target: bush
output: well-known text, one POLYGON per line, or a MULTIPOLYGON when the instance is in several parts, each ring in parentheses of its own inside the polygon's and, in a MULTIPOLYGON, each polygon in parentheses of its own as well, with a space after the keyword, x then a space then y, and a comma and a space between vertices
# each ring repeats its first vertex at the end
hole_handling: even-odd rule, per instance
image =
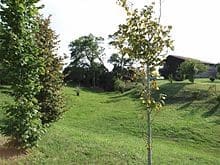
POLYGON ((36 99, 36 95, 42 88, 40 78, 44 73, 44 63, 38 55, 40 50, 36 42, 36 37, 35 35, 38 31, 38 23, 35 19, 39 8, 35 6, 39 0, 18 1, 12 0, 9 0, 0 2, 1 13, 0 18, 1 34, 0 38, 1 42, 1 60, 4 69, 6 69, 8 77, 11 82, 11 87, 14 100, 14 105, 9 105, 5 108, 6 114, 1 126, 1 133, 6 136, 8 136, 17 146, 15 147, 26 149, 36 146, 37 142, 40 138, 44 130, 40 118, 41 114, 38 109, 40 109, 38 100, 36 99))
POLYGON ((138 96, 142 96, 141 95, 145 87, 144 86, 142 83, 138 83, 136 86, 136 92, 138 96))
POLYGON ((169 74, 168 79, 171 84, 173 83, 173 75, 171 74, 169 74))
POLYGON ((188 60, 184 61, 184 62, 180 64, 179 71, 180 69, 181 74, 185 75, 188 80, 193 83, 194 83, 196 73, 197 74, 203 72, 207 70, 207 67, 205 65, 198 61, 192 60, 188 60))
POLYGON ((39 56, 44 62, 45 63, 44 68, 45 71, 43 75, 40 76, 40 80, 42 88, 38 94, 37 93, 37 98, 40 106, 41 120, 43 125, 47 124, 48 125, 53 122, 57 121, 61 116, 64 111, 63 109, 64 103, 62 93, 63 80, 63 76, 61 72, 62 70, 62 61, 63 59, 59 57, 56 53, 56 49, 58 46, 59 40, 58 42, 58 37, 55 33, 50 27, 50 18, 49 16, 46 20, 40 17, 38 19, 39 28, 39 32, 36 34, 38 47, 40 48, 39 56))
POLYGON ((212 76, 209 78, 211 82, 214 82, 215 78, 212 76))
POLYGON ((216 98, 216 99, 220 104, 220 96, 219 94, 216 98))
POLYGON ((31 148, 37 145, 37 142, 41 137, 45 130, 44 129, 41 124, 41 122, 40 117, 39 119, 40 114, 38 111, 39 109, 34 102, 31 102, 24 98, 23 100, 18 100, 22 102, 22 104, 9 105, 5 107, 6 111, 6 116, 7 118, 3 120, 3 124, 1 126, 1 133, 6 136, 10 136, 10 144, 12 144, 19 149, 23 148, 21 149, 31 148))
POLYGON ((125 83, 125 87, 124 91, 127 91, 135 88, 136 87, 135 83, 130 81, 126 81, 125 83))
POLYGON ((120 80, 121 79, 116 79, 114 83, 114 89, 121 92, 122 94, 124 91, 126 86, 124 81, 120 80))
POLYGON ((80 94, 80 88, 78 87, 77 86, 75 92, 76 90, 76 95, 79 96, 80 94))

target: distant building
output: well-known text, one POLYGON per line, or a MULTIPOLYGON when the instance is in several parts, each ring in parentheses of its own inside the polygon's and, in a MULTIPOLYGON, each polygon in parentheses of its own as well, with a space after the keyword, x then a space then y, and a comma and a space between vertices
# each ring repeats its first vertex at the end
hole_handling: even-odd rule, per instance
MULTIPOLYGON (((164 61, 164 63, 163 68, 159 69, 159 71, 160 75, 164 77, 166 79, 172 74, 174 79, 177 80, 182 80, 181 74, 179 73, 178 69, 181 63, 185 61, 190 59, 192 60, 196 60, 196 59, 189 58, 180 56, 173 55, 169 55, 164 61)), ((207 71, 196 75, 195 77, 200 78, 207 78, 213 76, 211 77, 216 77, 217 71, 217 69, 216 64, 211 63, 198 60, 196 61, 199 61, 204 64, 208 67, 207 71)))

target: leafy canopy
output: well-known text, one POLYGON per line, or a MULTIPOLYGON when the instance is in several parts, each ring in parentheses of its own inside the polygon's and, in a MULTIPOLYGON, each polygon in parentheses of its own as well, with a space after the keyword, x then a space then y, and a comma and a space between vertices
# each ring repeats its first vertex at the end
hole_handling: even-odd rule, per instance
POLYGON ((73 41, 69 44, 69 46, 71 53, 71 61, 72 59, 71 65, 76 66, 84 66, 91 67, 96 61, 102 63, 102 57, 104 54, 104 48, 100 46, 100 45, 104 39, 101 37, 97 37, 92 34, 87 35, 89 36, 83 36, 73 41))
POLYGON ((38 57, 39 50, 36 41, 36 37, 35 35, 38 30, 38 24, 35 17, 37 16, 39 7, 35 5, 40 0, 0 0, 0 16, 2 31, 0 37, 1 45, 0 54, 2 63, 7 71, 11 81, 13 94, 15 102, 13 105, 8 105, 5 110, 6 112, 6 118, 2 127, 1 128, 2 133, 7 136, 10 136, 17 146, 21 148, 30 148, 36 145, 44 130, 41 123, 40 117, 38 100, 36 98, 36 94, 41 90, 40 76, 44 74, 44 64, 42 59, 38 57))
POLYGON ((113 45, 121 52, 128 55, 130 58, 134 58, 144 63, 151 67, 154 67, 161 64, 161 56, 162 58, 164 53, 169 49, 173 49, 173 40, 170 39, 170 32, 172 28, 171 26, 163 26, 159 24, 158 20, 154 18, 154 13, 153 9, 154 9, 153 5, 145 6, 142 10, 133 9, 127 4, 127 0, 119 0, 118 3, 126 10, 127 16, 126 23, 119 25, 119 30, 110 36, 113 40, 111 43, 113 45))
POLYGON ((90 76, 91 81, 94 87, 96 86, 97 78, 97 74, 98 68, 104 66, 102 59, 102 58, 104 54, 104 48, 101 46, 100 45, 104 39, 101 37, 97 37, 91 34, 87 35, 89 36, 83 36, 73 41, 69 44, 69 46, 71 53, 71 58, 72 62, 70 63, 70 67, 78 67, 89 68, 90 76))
POLYGON ((37 20, 39 25, 39 32, 36 34, 37 38, 37 44, 39 49, 39 57, 43 59, 44 63, 44 70, 45 70, 44 74, 40 76, 40 82, 42 86, 41 90, 40 91, 37 95, 37 97, 40 107, 41 116, 41 120, 43 125, 47 124, 47 125, 58 120, 61 116, 64 111, 63 108, 64 105, 62 95, 63 78, 62 73, 62 65, 63 59, 57 55, 57 50, 59 42, 58 37, 55 32, 50 27, 50 17, 49 17, 45 19, 41 16, 39 16, 37 20))
POLYGON ((182 63, 180 65, 179 69, 182 75, 186 76, 184 77, 186 78, 191 82, 193 83, 195 78, 195 75, 202 72, 206 71, 207 69, 206 65, 205 65, 199 61, 197 60, 187 60, 182 63))

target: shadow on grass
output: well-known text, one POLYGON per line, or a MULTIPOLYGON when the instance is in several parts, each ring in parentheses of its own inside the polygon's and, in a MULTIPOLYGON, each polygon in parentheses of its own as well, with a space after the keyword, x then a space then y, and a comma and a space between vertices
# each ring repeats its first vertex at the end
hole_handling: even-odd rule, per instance
POLYGON ((220 116, 220 103, 217 103, 216 105, 212 107, 209 111, 205 112, 202 116, 206 118, 214 115, 219 116, 220 116))
POLYGON ((122 93, 118 93, 118 95, 109 97, 112 99, 115 99, 123 97, 127 97, 127 96, 132 98, 136 98, 137 100, 138 96, 135 94, 137 93, 135 89, 131 89, 131 90, 126 91, 122 93))
POLYGON ((165 93, 168 95, 175 95, 177 93, 186 86, 189 85, 191 85, 191 83, 174 83, 170 84, 172 83, 168 83, 160 85, 160 92, 165 93))
POLYGON ((194 101, 189 101, 191 102, 188 102, 184 104, 180 107, 176 110, 183 110, 189 108, 193 102, 194 101))
POLYGON ((220 119, 218 119, 212 122, 213 123, 217 125, 220 125, 220 119))
POLYGON ((10 90, 10 86, 0 85, 0 90, 10 90))
POLYGON ((7 90, 2 90, 1 93, 8 95, 13 96, 11 91, 7 90))
POLYGON ((12 95, 11 89, 10 86, 8 86, 0 85, 0 93, 3 93, 8 95, 12 95))
POLYGON ((195 87, 191 86, 190 88, 184 88, 188 85, 194 85, 191 83, 176 83, 172 84, 164 84, 160 86, 161 90, 159 92, 163 93, 167 95, 166 103, 169 104, 176 104, 174 103, 185 104, 178 109, 183 109, 189 107, 193 102, 194 101, 198 101, 207 99, 208 96, 209 98, 209 93, 204 89, 197 89, 195 85, 195 87))
POLYGON ((166 104, 172 104, 177 102, 178 101, 183 101, 183 99, 181 98, 179 98, 175 95, 178 93, 186 86, 192 84, 190 83, 168 83, 160 85, 160 88, 159 93, 162 93, 167 95, 166 104))
POLYGON ((110 96, 109 98, 110 99, 105 102, 108 103, 115 103, 121 101, 125 99, 125 97, 129 97, 130 98, 134 101, 137 101, 139 97, 137 94, 136 90, 134 89, 130 89, 132 90, 129 90, 123 93, 118 93, 114 96, 110 96))
MULTIPOLYGON (((193 99, 189 98, 185 98, 185 95, 183 99, 182 95, 181 97, 175 95, 177 94, 187 85, 191 85, 191 83, 177 83, 169 84, 171 83, 167 83, 165 84, 160 85, 160 89, 159 91, 154 93, 153 95, 154 98, 158 98, 160 93, 166 94, 167 95, 166 104, 172 104, 178 102, 183 102, 190 101, 193 99)), ((133 89, 128 91, 127 91, 122 94, 119 94, 115 96, 110 97, 111 101, 110 99, 109 102, 116 102, 120 101, 124 97, 129 97, 133 99, 133 100, 137 100, 140 97, 138 93, 135 89, 133 89)))
POLYGON ((5 139, 0 139, 0 159, 10 160, 13 159, 17 159, 15 158, 21 157, 27 155, 27 151, 19 149, 18 149, 15 147, 9 142, 5 139))
MULTIPOLYGON (((100 94, 107 94, 112 92, 106 91, 104 89, 96 87, 79 87, 80 91, 88 92, 100 94)), ((76 86, 69 84, 64 87, 67 87, 74 88, 75 90, 76 86)))

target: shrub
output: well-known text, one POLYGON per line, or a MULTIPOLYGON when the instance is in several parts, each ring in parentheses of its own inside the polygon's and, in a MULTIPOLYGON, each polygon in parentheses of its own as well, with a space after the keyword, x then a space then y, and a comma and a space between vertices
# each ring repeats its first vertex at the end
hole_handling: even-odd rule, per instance
POLYGON ((220 104, 220 96, 219 94, 216 98, 216 99, 220 104))
POLYGON ((214 82, 215 78, 212 76, 209 78, 211 82, 214 82))
POLYGON ((58 37, 55 33, 50 27, 50 18, 49 16, 46 20, 40 17, 38 19, 39 27, 39 31, 36 35, 37 40, 38 48, 40 48, 39 57, 41 58, 45 65, 44 66, 44 70, 45 70, 44 74, 40 76, 40 81, 43 88, 40 91, 37 95, 37 98, 40 106, 41 118, 42 124, 49 124, 58 120, 61 116, 64 111, 63 108, 64 102, 63 104, 62 88, 63 84, 62 67, 62 61, 63 59, 59 57, 56 53, 56 50, 58 46, 59 40, 58 42, 58 37))
POLYGON ((184 75, 185 75, 188 80, 193 83, 194 83, 196 73, 197 74, 203 72, 207 70, 207 67, 203 64, 201 62, 193 60, 187 60, 182 63, 181 64, 179 68, 180 72, 184 75))
POLYGON ((78 87, 77 86, 75 92, 76 90, 76 95, 79 96, 80 94, 80 88, 78 87))
POLYGON ((39 0, 18 1, 12 0, 2 0, 0 4, 1 11, 0 20, 0 26, 2 27, 1 38, 1 59, 3 62, 4 67, 7 71, 11 81, 12 93, 15 101, 14 105, 9 105, 6 109, 6 116, 3 124, 1 128, 1 134, 8 136, 14 141, 18 148, 30 148, 36 145, 43 132, 43 128, 40 119, 39 104, 36 95, 42 87, 40 81, 40 76, 44 74, 44 64, 41 58, 39 58, 39 49, 37 44, 35 35, 38 31, 38 23, 36 20, 39 8, 35 6, 39 0))
POLYGON ((116 79, 114 83, 114 89, 121 92, 122 94, 124 91, 126 86, 124 81, 120 80, 121 79, 116 79))
POLYGON ((169 74, 168 79, 171 84, 173 83, 173 75, 171 74, 169 74))
POLYGON ((142 83, 138 83, 136 86, 136 92, 138 96, 142 96, 141 95, 145 87, 144 86, 142 83))

